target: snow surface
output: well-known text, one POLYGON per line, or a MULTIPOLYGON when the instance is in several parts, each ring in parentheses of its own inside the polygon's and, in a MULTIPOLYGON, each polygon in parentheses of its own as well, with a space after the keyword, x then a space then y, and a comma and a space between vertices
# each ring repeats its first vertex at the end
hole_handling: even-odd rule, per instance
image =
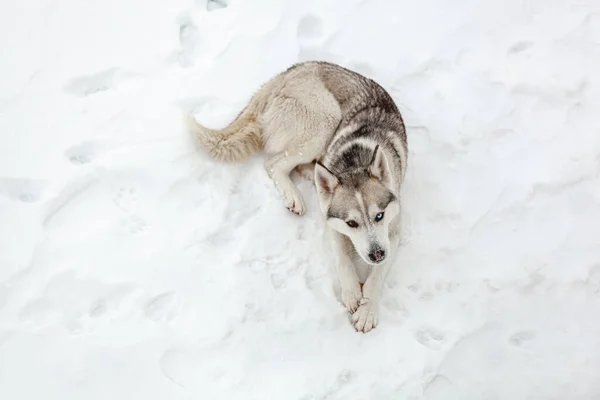
POLYGON ((0 399, 600 399, 600 3, 594 0, 378 1, 195 0, 36 0, 1 2, 0 15, 0 399), (366 335, 354 332, 340 300, 315 196, 309 182, 298 182, 307 202, 308 214, 299 218, 287 212, 263 169, 261 155, 245 165, 219 165, 195 150, 179 119, 179 109, 194 108, 204 123, 218 128, 235 116, 259 84, 298 60, 332 60, 376 79, 392 93, 407 122, 410 158, 404 197, 403 245, 385 286, 378 328, 366 335))

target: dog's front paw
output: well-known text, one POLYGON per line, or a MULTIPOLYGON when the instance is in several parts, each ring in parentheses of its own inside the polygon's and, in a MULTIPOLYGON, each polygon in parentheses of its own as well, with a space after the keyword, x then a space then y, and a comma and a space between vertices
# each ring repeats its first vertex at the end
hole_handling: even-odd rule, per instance
POLYGON ((377 302, 370 300, 366 298, 361 298, 359 307, 353 315, 352 314, 352 319, 354 326, 357 331, 366 333, 375 328, 378 322, 378 307, 377 302))
POLYGON ((353 313, 357 310, 359 306, 359 302, 362 297, 362 293, 361 288, 358 282, 354 285, 351 285, 347 287, 342 287, 341 293, 344 306, 352 313, 353 313))

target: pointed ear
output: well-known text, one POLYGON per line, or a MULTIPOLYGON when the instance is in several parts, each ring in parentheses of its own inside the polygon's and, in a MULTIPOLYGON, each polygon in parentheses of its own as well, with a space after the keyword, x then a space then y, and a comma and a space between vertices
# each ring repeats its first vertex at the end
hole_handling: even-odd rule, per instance
POLYGON ((369 169, 370 175, 380 181, 380 182, 388 187, 391 179, 391 173, 387 159, 384 153, 378 144, 374 150, 369 169))
POLYGON ((317 188, 320 193, 332 194, 335 189, 339 184, 338 178, 328 169, 320 163, 316 161, 315 170, 315 181, 317 188))

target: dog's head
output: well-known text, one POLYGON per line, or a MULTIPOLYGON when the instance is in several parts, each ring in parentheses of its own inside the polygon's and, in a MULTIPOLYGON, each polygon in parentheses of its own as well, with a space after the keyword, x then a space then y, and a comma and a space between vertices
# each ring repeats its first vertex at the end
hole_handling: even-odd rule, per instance
POLYGON ((345 173, 336 175, 323 165, 317 162, 315 169, 315 179, 320 205, 329 226, 336 231, 348 237, 352 242, 356 251, 365 262, 371 265, 376 265, 383 261, 388 255, 390 250, 389 230, 391 222, 395 220, 400 211, 399 201, 392 191, 392 185, 391 172, 384 152, 377 146, 373 152, 370 164, 365 168, 361 168, 345 173))

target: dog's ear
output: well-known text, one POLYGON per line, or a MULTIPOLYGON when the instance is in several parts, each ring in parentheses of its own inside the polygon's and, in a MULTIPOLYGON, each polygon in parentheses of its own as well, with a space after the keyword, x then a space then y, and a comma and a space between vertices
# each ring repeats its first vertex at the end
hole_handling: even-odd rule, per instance
POLYGON ((391 180, 391 173, 388 162, 387 163, 387 158, 382 150, 378 144, 374 150, 373 154, 369 168, 370 175, 375 178, 387 187, 389 187, 391 180))
POLYGON ((317 162, 315 166, 315 182, 319 193, 324 194, 333 194, 335 188, 339 185, 339 181, 337 177, 328 169, 323 165, 321 163, 317 162))

